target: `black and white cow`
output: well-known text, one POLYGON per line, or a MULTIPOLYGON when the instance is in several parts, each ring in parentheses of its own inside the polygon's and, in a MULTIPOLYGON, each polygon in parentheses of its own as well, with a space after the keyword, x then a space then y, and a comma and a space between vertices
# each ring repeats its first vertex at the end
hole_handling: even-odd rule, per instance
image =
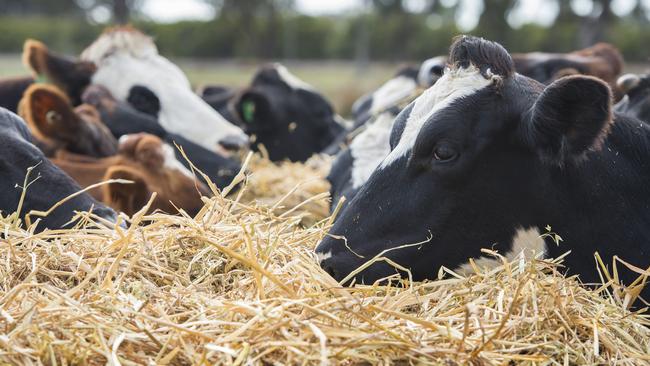
POLYGON ((650 75, 641 75, 627 74, 619 77, 617 84, 618 89, 623 93, 623 98, 615 105, 615 111, 624 114, 634 117, 646 122, 650 123, 650 75))
POLYGON ((240 121, 233 110, 233 106, 231 102, 234 100, 237 95, 237 89, 220 85, 208 85, 199 89, 197 92, 206 103, 207 103, 221 115, 229 121, 233 123, 240 123, 240 121))
MULTIPOLYGON (((137 110, 128 103, 117 101, 106 88, 98 85, 91 85, 84 92, 82 98, 84 102, 96 108, 100 115, 102 120, 117 139, 124 136, 143 132, 157 136, 173 148, 176 155, 176 160, 181 162, 188 170, 191 166, 174 145, 182 147, 188 158, 193 164, 207 175, 220 189, 231 183, 232 179, 239 171, 241 167, 239 163, 207 149, 187 139, 183 136, 166 131, 157 121, 155 116, 158 112, 154 109, 147 113, 137 110)), ((148 95, 147 88, 139 86, 134 88, 143 96, 148 95)), ((149 99, 148 105, 155 105, 154 99, 149 99)))
MULTIPOLYGON (((599 282, 592 253, 598 251, 607 264, 617 255, 642 269, 650 268, 650 126, 636 119, 612 113, 612 92, 604 82, 589 76, 568 76, 546 86, 516 73, 510 55, 500 44, 468 36, 456 40, 450 51, 450 69, 440 80, 399 114, 391 134, 391 151, 339 216, 327 237, 316 248, 323 268, 340 281, 365 262, 380 254, 409 269, 415 280, 435 278, 441 265, 461 272, 469 271, 468 258, 475 257, 479 266, 492 266, 496 260, 481 257, 480 248, 493 248, 509 258, 537 254, 555 257, 572 250, 564 263, 570 273, 580 274, 582 282, 599 282), (548 225, 564 239, 559 245, 541 235, 548 225)), ((357 282, 370 283, 400 272, 385 261, 378 261, 354 276, 357 282)), ((619 277, 628 285, 639 275, 619 266, 619 277)))
MULTIPOLYGON (((352 130, 348 149, 343 149, 338 152, 327 178, 331 185, 330 192, 333 204, 331 208, 334 209, 342 196, 350 200, 384 158, 390 151, 389 139, 395 117, 400 111, 400 104, 417 93, 418 88, 427 88, 433 85, 444 73, 447 57, 441 56, 426 60, 418 67, 405 67, 392 79, 388 81, 376 91, 365 96, 355 103, 356 108, 352 107, 355 124, 352 130)), ((334 151, 334 147, 328 148, 328 152, 334 151)))
MULTIPOLYGON (((134 97, 133 87, 144 86, 155 94, 159 102, 158 122, 168 131, 179 135, 211 151, 217 151, 219 147, 242 148, 248 146, 248 138, 240 128, 230 123, 207 104, 191 89, 190 82, 180 68, 159 54, 156 46, 151 38, 130 27, 118 27, 106 31, 81 54, 81 59, 95 64, 98 68, 92 77, 92 83, 104 86, 120 101, 143 102, 134 97)), ((139 110, 149 112, 156 106, 146 105, 139 110)))
POLYGON ((263 67, 258 70, 249 86, 241 91, 232 101, 233 105, 232 109, 238 123, 246 133, 254 138, 253 149, 259 151, 262 145, 272 161, 288 159, 292 161, 305 161, 315 153, 320 152, 345 130, 342 119, 335 112, 331 104, 311 86, 290 73, 282 64, 271 64, 263 67))
MULTIPOLYGON (((16 115, 0 107, 0 172, 0 184, 2 191, 0 195, 0 210, 5 217, 17 210, 22 192, 19 186, 23 185, 28 167, 35 167, 29 178, 34 182, 28 186, 20 217, 33 210, 46 211, 63 199, 77 192, 81 189, 71 178, 50 162, 36 146, 32 144, 33 139, 25 122, 16 115)), ((74 215, 74 211, 85 211, 92 210, 95 214, 112 222, 116 220, 115 212, 84 193, 72 198, 56 209, 49 215, 43 218, 36 231, 41 231, 46 228, 57 229, 65 227, 74 215)), ((32 222, 38 217, 32 216, 32 222)))
POLYGON ((372 173, 381 162, 390 152, 389 138, 395 118, 400 109, 395 107, 380 114, 367 123, 363 131, 354 137, 348 148, 343 150, 337 154, 327 178, 330 183, 330 195, 332 199, 332 211, 341 198, 345 197, 348 203, 352 199, 358 190, 368 179, 372 173))
POLYGON ((361 97, 354 103, 351 110, 354 121, 353 130, 362 125, 374 116, 394 107, 417 92, 418 88, 427 88, 434 84, 442 75, 446 64, 446 56, 440 56, 425 60, 422 64, 405 66, 399 69, 395 76, 383 84, 376 90, 361 97))

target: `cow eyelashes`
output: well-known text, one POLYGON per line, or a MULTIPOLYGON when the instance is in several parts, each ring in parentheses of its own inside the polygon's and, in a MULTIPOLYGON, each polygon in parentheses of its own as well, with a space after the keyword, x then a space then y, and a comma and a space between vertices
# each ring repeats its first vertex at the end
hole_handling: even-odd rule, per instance
POLYGON ((436 145, 433 151, 433 157, 435 161, 442 162, 449 162, 455 160, 459 155, 459 154, 455 147, 450 144, 446 143, 440 143, 436 145))

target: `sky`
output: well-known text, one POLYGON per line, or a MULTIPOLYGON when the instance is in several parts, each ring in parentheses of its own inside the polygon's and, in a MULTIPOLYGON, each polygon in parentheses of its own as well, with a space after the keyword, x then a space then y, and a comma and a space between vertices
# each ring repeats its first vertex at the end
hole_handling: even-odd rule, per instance
MULTIPOLYGON (((182 20, 208 20, 214 17, 214 9, 201 0, 145 0, 143 12, 156 21, 163 22, 172 22, 182 20)), ((515 27, 528 23, 537 23, 543 25, 551 25, 559 10, 555 2, 544 0, 521 0, 520 5, 509 15, 508 22, 515 27)), ((364 0, 296 0, 298 11, 310 15, 325 15, 355 12, 361 10, 364 0)), ((470 30, 475 26, 483 9, 483 0, 441 0, 448 3, 453 3, 461 1, 461 9, 457 21, 462 30, 470 30)), ((613 8, 617 14, 625 14, 632 10, 635 0, 613 0, 613 8)), ((573 8, 578 14, 588 14, 592 11, 591 0, 570 0, 573 8)), ((407 0, 407 6, 415 10, 425 2, 422 0, 407 0)), ((650 8, 650 0, 645 1, 650 8)))

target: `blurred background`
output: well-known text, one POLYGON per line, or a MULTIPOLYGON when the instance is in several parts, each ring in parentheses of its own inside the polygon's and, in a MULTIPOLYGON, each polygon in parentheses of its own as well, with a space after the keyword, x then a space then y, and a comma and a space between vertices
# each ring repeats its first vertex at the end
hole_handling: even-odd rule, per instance
POLYGON ((512 52, 566 52, 604 41, 614 43, 625 56, 629 71, 644 71, 650 55, 650 0, 56 0, 0 0, 0 77, 24 75, 26 71, 19 60, 25 38, 40 39, 54 51, 76 56, 107 26, 130 23, 154 37, 161 53, 179 64, 196 86, 211 83, 240 86, 248 82, 257 66, 268 61, 283 61, 297 76, 312 84, 332 100, 341 113, 345 113, 356 98, 389 78, 400 63, 415 62, 446 53, 452 37, 460 33, 470 33, 498 41, 512 52))

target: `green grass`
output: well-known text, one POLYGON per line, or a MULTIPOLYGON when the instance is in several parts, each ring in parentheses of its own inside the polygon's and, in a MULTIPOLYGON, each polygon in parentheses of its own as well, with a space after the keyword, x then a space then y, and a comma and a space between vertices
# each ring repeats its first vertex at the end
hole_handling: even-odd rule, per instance
MULTIPOLYGON (((352 103, 360 96, 370 90, 374 89, 392 76, 398 66, 394 64, 387 64, 373 63, 365 70, 357 70, 353 62, 298 61, 285 63, 291 72, 323 93, 332 102, 339 113, 346 115, 352 103)), ((185 71, 193 85, 197 87, 207 84, 218 84, 237 87, 244 87, 249 83, 256 69, 262 63, 213 60, 181 60, 173 60, 185 71)), ((19 55, 0 55, 0 78, 25 75, 29 72, 23 66, 19 55)))

